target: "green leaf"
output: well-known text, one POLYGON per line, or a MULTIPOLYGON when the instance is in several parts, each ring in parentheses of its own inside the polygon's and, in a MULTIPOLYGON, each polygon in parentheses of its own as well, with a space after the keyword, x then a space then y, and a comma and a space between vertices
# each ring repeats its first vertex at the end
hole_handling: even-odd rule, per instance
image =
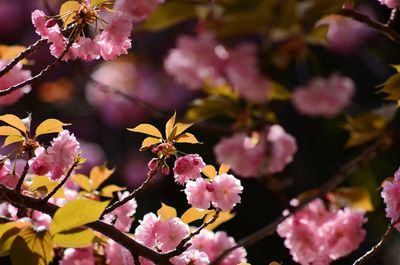
POLYGON ((156 11, 138 28, 142 30, 153 31, 160 31, 175 25, 189 19, 196 17, 196 13, 195 6, 191 3, 186 3, 181 1, 173 0, 169 0, 156 9, 156 11))
POLYGON ((88 192, 91 192, 92 190, 92 185, 89 178, 86 176, 82 174, 78 174, 71 177, 72 181, 79 185, 82 189, 88 192))
POLYGON ((50 225, 50 231, 52 235, 65 231, 70 230, 95 221, 98 220, 102 213, 109 203, 109 201, 101 202, 88 199, 81 198, 76 200, 70 201, 62 207, 57 210, 50 225))
POLYGON ((86 228, 76 228, 78 229, 74 229, 60 233, 57 234, 53 236, 53 243, 60 247, 69 248, 82 248, 90 246, 95 242, 96 242, 96 235, 93 231, 93 230, 86 228))
POLYGON ((44 121, 36 128, 35 135, 36 136, 53 133, 58 133, 64 130, 63 127, 64 126, 72 125, 69 123, 64 123, 56 119, 48 119, 44 121))
POLYGON ((100 166, 97 166, 92 169, 89 177, 91 181, 93 190, 97 190, 100 185, 106 180, 114 173, 114 169, 109 169, 104 165, 100 166))
POLYGON ((160 218, 162 220, 168 220, 177 216, 177 213, 176 209, 163 203, 160 204, 162 205, 161 207, 157 212, 157 214, 160 218))
MULTIPOLYGON (((29 250, 35 255, 32 256, 38 257, 38 261, 37 265, 47 265, 52 261, 53 257, 53 248, 50 233, 46 230, 41 230, 37 231, 30 227, 22 229, 17 238, 21 237, 24 241, 29 250)), ((13 248, 10 254, 13 255, 13 248)), ((12 248, 14 247, 14 241, 12 248)))
POLYGON ((127 130, 134 132, 142 133, 145 134, 159 138, 162 138, 162 135, 160 131, 154 126, 150 124, 141 124, 133 128, 128 128, 127 130))
POLYGON ((21 120, 21 119, 14 115, 10 114, 8 114, 0 116, 0 121, 2 121, 16 128, 22 132, 26 133, 26 128, 24 124, 21 120))

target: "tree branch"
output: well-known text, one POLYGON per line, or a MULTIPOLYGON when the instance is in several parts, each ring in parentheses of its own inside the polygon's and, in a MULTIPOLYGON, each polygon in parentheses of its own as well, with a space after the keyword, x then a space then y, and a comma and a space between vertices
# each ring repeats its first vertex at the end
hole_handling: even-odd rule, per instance
POLYGON ((32 156, 31 152, 28 152, 28 157, 22 173, 19 179, 15 188, 15 191, 18 193, 20 193, 21 188, 23 184, 25 178, 27 174, 30 167, 29 165, 29 161, 32 157, 32 156))

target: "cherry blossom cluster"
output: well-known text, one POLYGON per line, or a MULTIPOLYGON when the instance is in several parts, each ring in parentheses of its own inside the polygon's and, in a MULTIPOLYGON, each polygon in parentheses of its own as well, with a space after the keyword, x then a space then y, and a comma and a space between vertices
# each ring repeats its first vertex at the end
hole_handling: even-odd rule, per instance
POLYGON ((200 209, 209 209, 211 205, 224 211, 231 211, 235 205, 240 202, 240 198, 239 194, 242 193, 243 188, 239 180, 232 175, 231 174, 223 173, 212 178, 205 179, 200 174, 203 168, 206 166, 201 157, 196 154, 189 154, 179 158, 175 162, 174 169, 173 169, 176 182, 181 185, 185 185, 185 192, 188 202, 194 207, 200 209))
POLYGON ((289 217, 278 226, 277 232, 281 237, 285 238, 284 242, 285 246, 289 249, 294 261, 304 265, 311 264, 319 265, 330 264, 332 261, 349 254, 356 249, 364 239, 365 235, 365 230, 361 227, 366 221, 363 211, 353 209, 347 207, 343 209, 327 209, 322 200, 316 199, 305 208, 297 212, 292 216, 289 217))
MULTIPOLYGON (((146 246, 152 248, 159 249, 165 253, 177 247, 180 242, 190 234, 191 228, 176 217, 164 220, 152 213, 148 213, 143 218, 135 231, 135 239, 146 246)), ((172 263, 177 265, 192 264, 202 265, 209 264, 227 249, 235 245, 235 241, 224 232, 219 232, 215 233, 204 228, 201 232, 190 239, 190 247, 180 255, 171 259, 172 263)), ((246 252, 244 248, 238 248, 225 257, 220 264, 229 265, 236 265, 246 261, 246 252)), ((153 263, 142 258, 141 263, 149 265, 153 263)))
MULTIPOLYGON (((0 77, 0 90, 4 90, 9 88, 9 87, 17 84, 31 78, 31 71, 22 69, 22 64, 19 63, 12 69, 7 73, 0 77)), ((0 106, 5 106, 13 104, 19 100, 23 95, 30 92, 32 86, 26 85, 20 89, 15 91, 8 95, 2 96, 0 99, 0 106)), ((0 60, 0 69, 3 69, 9 62, 8 60, 0 60)))
POLYGON ((334 74, 327 78, 314 78, 309 84, 304 87, 297 87, 293 95, 293 103, 296 109, 302 114, 314 117, 320 116, 327 117, 332 117, 338 114, 351 103, 351 99, 355 92, 355 85, 351 78, 343 77, 338 74, 334 74))
POLYGON ((392 223, 396 223, 395 228, 400 231, 400 224, 398 224, 400 217, 400 200, 399 196, 400 190, 400 172, 399 170, 395 172, 393 180, 389 181, 389 180, 384 181, 383 186, 382 184, 383 189, 381 195, 384 200, 386 207, 386 216, 391 219, 392 223))
POLYGON ((296 140, 279 125, 275 124, 254 135, 250 136, 244 133, 237 133, 228 138, 224 138, 214 147, 214 151, 217 161, 231 166, 233 172, 243 177, 255 177, 260 174, 272 174, 280 172, 293 160, 293 156, 297 150, 296 140))
POLYGON ((164 63, 165 68, 167 72, 174 76, 176 80, 191 89, 197 89, 201 87, 205 84, 210 84, 216 86, 221 86, 227 84, 231 85, 236 92, 245 99, 254 103, 263 103, 267 101, 271 83, 259 70, 257 56, 257 47, 252 43, 248 42, 242 43, 231 49, 229 49, 219 43, 211 33, 205 32, 195 37, 187 36, 182 36, 177 39, 177 47, 171 50, 164 63))
POLYGON ((72 36, 68 35, 55 19, 48 16, 41 10, 37 10, 32 13, 32 22, 36 29, 36 33, 51 43, 50 47, 50 51, 52 55, 58 58, 64 53, 62 60, 70 60, 81 59, 85 61, 89 61, 97 59, 101 57, 105 60, 111 60, 122 54, 126 54, 131 45, 131 41, 130 37, 133 21, 138 21, 147 17, 158 5, 160 1, 149 1, 143 0, 139 1, 125 0, 117 0, 115 3, 115 10, 108 12, 108 7, 102 5, 96 6, 92 6, 90 0, 82 2, 80 7, 75 14, 60 14, 60 16, 71 16, 73 20, 75 32, 72 36), (80 36, 84 26, 90 26, 93 37, 80 36), (65 54, 69 41, 73 42, 71 46, 65 54))

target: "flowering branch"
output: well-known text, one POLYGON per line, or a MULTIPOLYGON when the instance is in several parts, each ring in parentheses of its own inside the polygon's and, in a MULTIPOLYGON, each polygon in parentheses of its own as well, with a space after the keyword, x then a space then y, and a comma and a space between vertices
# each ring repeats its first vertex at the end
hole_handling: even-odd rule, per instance
MULTIPOLYGON (((94 222, 90 223, 85 226, 99 232, 123 246, 136 255, 142 256, 152 261, 157 264, 164 265, 172 265, 169 261, 168 257, 149 248, 139 243, 127 235, 116 228, 114 226, 98 220, 94 222)), ((43 200, 20 194, 0 183, 0 199, 8 202, 14 205, 18 205, 23 204, 25 207, 33 209, 49 215, 52 217, 59 208, 57 205, 47 202, 43 202, 43 200)))
POLYGON ((366 25, 371 28, 385 35, 393 41, 398 44, 400 44, 400 34, 395 31, 392 27, 394 21, 396 16, 394 15, 398 12, 397 11, 393 11, 391 18, 393 17, 393 19, 389 19, 388 23, 384 24, 372 19, 368 16, 360 13, 351 9, 343 9, 336 13, 342 16, 348 17, 354 20, 366 25))
POLYGON ((20 193, 21 188, 25 178, 28 172, 29 168, 29 161, 32 157, 32 156, 31 152, 28 152, 28 157, 22 173, 15 188, 15 191, 18 193, 20 193))
POLYGON ((0 71, 0 77, 4 76, 7 73, 16 65, 22 60, 31 54, 39 47, 43 44, 44 44, 48 41, 46 39, 42 38, 43 39, 39 39, 38 41, 31 45, 26 49, 19 54, 10 62, 2 69, 0 71))
POLYGON ((151 181, 152 179, 156 174, 161 165, 161 162, 159 161, 158 160, 156 168, 152 169, 148 172, 148 176, 146 180, 141 184, 141 186, 136 189, 132 192, 126 197, 116 202, 109 206, 104 210, 103 215, 107 214, 126 203, 137 196, 151 181))
POLYGON ((310 202, 324 195, 335 188, 354 173, 380 154, 381 153, 392 145, 394 138, 398 135, 392 134, 385 135, 375 143, 368 147, 358 156, 350 161, 342 167, 339 170, 331 179, 319 188, 317 192, 301 201, 301 203, 296 207, 288 207, 289 211, 287 215, 282 215, 280 216, 270 223, 262 228, 239 241, 236 245, 226 250, 216 259, 210 265, 216 265, 220 263, 226 255, 238 248, 249 246, 268 236, 272 235, 276 231, 276 227, 287 218, 303 208, 310 202))

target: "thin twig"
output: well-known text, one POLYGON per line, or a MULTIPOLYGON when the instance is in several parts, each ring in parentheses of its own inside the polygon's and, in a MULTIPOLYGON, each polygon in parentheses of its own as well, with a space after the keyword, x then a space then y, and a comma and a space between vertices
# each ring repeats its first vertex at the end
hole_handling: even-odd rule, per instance
POLYGON ((383 136, 380 140, 366 148, 359 156, 351 160, 338 170, 338 171, 332 178, 319 188, 317 192, 301 201, 300 206, 289 208, 289 211, 287 215, 282 215, 278 217, 270 223, 262 228, 239 241, 236 245, 226 250, 217 258, 210 265, 218 265, 224 258, 224 257, 237 248, 249 246, 268 236, 274 234, 277 226, 287 218, 291 216, 296 212, 302 209, 310 202, 336 188, 340 184, 358 170, 364 166, 370 161, 393 144, 394 138, 398 136, 394 134, 389 134, 383 136))
POLYGON ((48 195, 42 199, 42 202, 47 202, 60 188, 64 185, 71 175, 73 171, 79 164, 79 160, 77 159, 76 158, 73 164, 72 164, 67 173, 63 179, 48 195))
POLYGON ((28 157, 22 173, 20 177, 14 190, 18 193, 20 193, 22 185, 30 167, 29 162, 29 161, 32 157, 31 152, 28 152, 28 157))
POLYGON ((39 47, 47 42, 47 40, 42 38, 37 41, 19 54, 10 62, 4 67, 0 71, 0 77, 4 76, 7 73, 16 65, 22 60, 31 54, 39 47))
POLYGON ((161 165, 161 164, 159 161, 156 168, 149 171, 147 179, 141 184, 141 186, 136 189, 132 192, 126 197, 121 200, 118 201, 107 207, 103 213, 103 215, 107 214, 126 203, 137 196, 140 192, 144 190, 151 181, 154 176, 155 176, 161 165))
POLYGON ((384 24, 372 19, 368 16, 360 13, 356 11, 349 9, 343 9, 339 11, 338 10, 337 14, 343 16, 348 17, 354 20, 366 25, 371 28, 385 35, 393 41, 398 44, 400 44, 400 34, 395 31, 391 26, 393 24, 389 23, 388 25, 384 24))

